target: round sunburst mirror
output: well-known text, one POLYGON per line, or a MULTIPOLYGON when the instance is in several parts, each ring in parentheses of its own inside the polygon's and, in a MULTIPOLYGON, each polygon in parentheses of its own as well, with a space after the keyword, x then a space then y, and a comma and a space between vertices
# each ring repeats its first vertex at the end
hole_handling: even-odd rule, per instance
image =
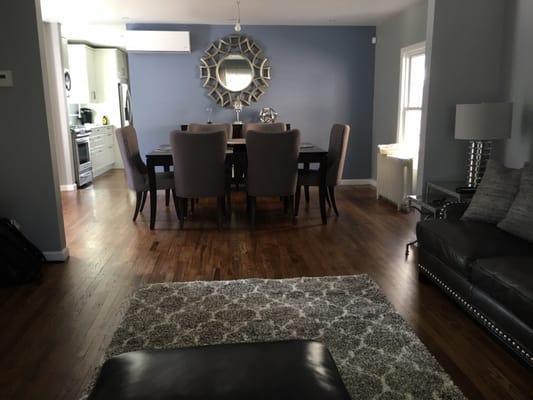
POLYGON ((240 101, 243 105, 248 106, 259 99, 265 92, 268 87, 268 82, 271 78, 271 68, 267 57, 265 57, 257 44, 246 35, 230 35, 214 42, 210 45, 201 59, 200 71, 204 86, 208 91, 208 95, 219 105, 223 107, 231 107, 236 101, 240 101))

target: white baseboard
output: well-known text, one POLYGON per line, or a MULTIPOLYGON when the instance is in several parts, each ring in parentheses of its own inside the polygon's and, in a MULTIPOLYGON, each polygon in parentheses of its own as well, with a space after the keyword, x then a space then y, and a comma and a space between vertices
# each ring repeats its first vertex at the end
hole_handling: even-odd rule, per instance
POLYGON ((66 261, 69 257, 69 252, 68 247, 65 247, 65 248, 59 251, 44 251, 43 253, 47 261, 52 262, 62 262, 66 261))
POLYGON ((77 190, 77 186, 74 182, 74 184, 60 185, 60 191, 73 191, 77 190))
POLYGON ((376 181, 372 179, 343 179, 340 181, 340 185, 365 185, 376 186, 376 181))

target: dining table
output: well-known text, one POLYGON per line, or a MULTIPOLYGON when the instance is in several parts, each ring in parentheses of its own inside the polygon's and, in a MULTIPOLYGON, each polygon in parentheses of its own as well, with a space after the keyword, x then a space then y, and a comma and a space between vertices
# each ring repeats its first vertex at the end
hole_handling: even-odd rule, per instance
MULTIPOLYGON (((298 162, 304 164, 304 168, 308 168, 312 164, 318 164, 318 169, 320 178, 319 193, 319 201, 321 218, 322 224, 327 224, 326 207, 327 186, 326 185, 327 159, 327 151, 311 143, 300 143, 298 162)), ((148 171, 150 198, 150 229, 153 230, 155 226, 157 207, 156 172, 156 168, 162 167, 164 171, 170 171, 173 161, 170 145, 164 144, 146 154, 146 163, 148 171)), ((246 138, 227 139, 226 164, 233 165, 246 162, 246 138)))

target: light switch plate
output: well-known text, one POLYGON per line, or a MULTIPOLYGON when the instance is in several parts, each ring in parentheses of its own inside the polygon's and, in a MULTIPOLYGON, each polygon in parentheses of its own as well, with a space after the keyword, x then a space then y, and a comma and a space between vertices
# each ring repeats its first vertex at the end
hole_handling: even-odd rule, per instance
POLYGON ((13 80, 12 71, 6 70, 0 70, 0 87, 12 87, 13 85, 13 80))

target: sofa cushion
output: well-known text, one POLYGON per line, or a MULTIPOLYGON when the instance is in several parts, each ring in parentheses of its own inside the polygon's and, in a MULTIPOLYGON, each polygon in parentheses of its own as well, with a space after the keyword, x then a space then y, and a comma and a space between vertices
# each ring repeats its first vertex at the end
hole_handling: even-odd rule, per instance
POLYGON ((533 244, 523 240, 499 229, 495 225, 481 222, 469 221, 428 220, 417 224, 417 236, 420 246, 426 251, 431 253, 458 273, 468 278, 470 277, 471 266, 472 262, 479 258, 503 256, 533 256, 533 244))
POLYGON ((533 242, 533 163, 523 169, 519 191, 506 216, 498 225, 498 227, 506 231, 531 242, 533 242))
POLYGON ((472 270, 472 284, 489 295, 528 325, 533 327, 533 257, 498 257, 477 260, 473 265, 472 270))
POLYGON ((497 224, 505 217, 515 198, 520 186, 521 169, 513 169, 507 168, 492 160, 489 160, 484 176, 473 197, 469 206, 463 215, 462 219, 478 221, 497 224))

